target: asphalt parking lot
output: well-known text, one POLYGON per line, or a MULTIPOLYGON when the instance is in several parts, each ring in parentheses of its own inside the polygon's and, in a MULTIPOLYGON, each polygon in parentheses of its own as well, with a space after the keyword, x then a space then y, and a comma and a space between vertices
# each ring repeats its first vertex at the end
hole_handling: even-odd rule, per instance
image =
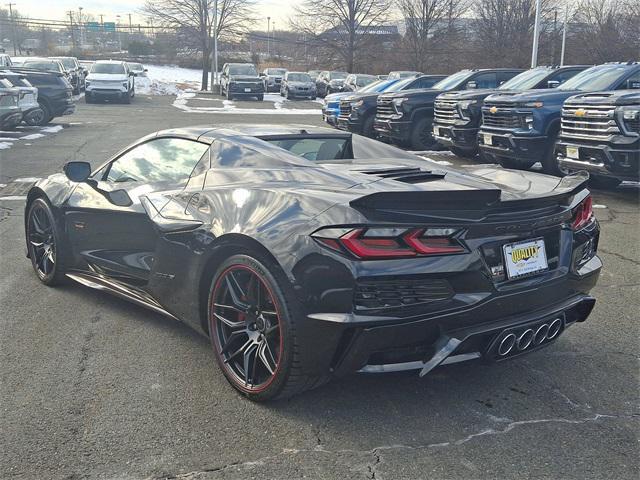
MULTIPOLYGON (((24 253, 22 222, 24 193, 34 179, 58 172, 66 161, 82 159, 96 166, 133 140, 159 129, 200 124, 261 123, 321 123, 319 115, 308 115, 321 106, 312 102, 296 102, 295 111, 275 112, 293 107, 287 103, 225 102, 218 98, 193 96, 188 98, 137 96, 131 105, 79 104, 76 114, 53 121, 64 128, 26 142, 16 142, 0 152, 0 478, 23 479, 165 479, 289 479, 477 479, 481 478, 626 479, 640 476, 638 391, 639 387, 640 212, 637 185, 594 193, 595 212, 603 227, 599 251, 606 265, 594 294, 599 301, 589 321, 572 328, 549 348, 500 365, 460 364, 440 368, 421 380, 415 373, 348 377, 284 402, 258 405, 237 396, 218 369, 208 342, 183 325, 113 297, 75 284, 52 290, 39 284, 24 253)), ((436 152, 428 157, 460 165, 470 162, 436 152)))

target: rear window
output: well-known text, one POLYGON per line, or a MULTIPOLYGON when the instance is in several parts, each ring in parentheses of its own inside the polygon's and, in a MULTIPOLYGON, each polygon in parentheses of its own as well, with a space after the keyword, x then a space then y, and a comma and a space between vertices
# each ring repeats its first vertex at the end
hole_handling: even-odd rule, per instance
POLYGON ((229 75, 240 75, 257 76, 257 71, 253 65, 233 65, 229 67, 229 75))
POLYGON ((49 62, 45 61, 25 61, 23 65, 25 67, 34 69, 39 70, 43 70, 54 71, 59 72, 60 70, 59 63, 50 61, 49 62))
POLYGON ((123 64, 105 63, 95 63, 92 67, 90 73, 105 74, 125 74, 125 69, 123 64))
POLYGON ((289 81, 298 82, 312 82, 312 80, 310 76, 306 74, 302 73, 294 73, 288 75, 287 78, 289 81))
POLYGON ((75 60, 72 58, 61 58, 63 59, 58 59, 63 65, 66 69, 70 70, 76 68, 75 60))
POLYGON ((319 161, 339 159, 345 158, 346 151, 348 148, 348 138, 295 138, 267 140, 267 142, 277 146, 308 160, 315 161, 319 161))

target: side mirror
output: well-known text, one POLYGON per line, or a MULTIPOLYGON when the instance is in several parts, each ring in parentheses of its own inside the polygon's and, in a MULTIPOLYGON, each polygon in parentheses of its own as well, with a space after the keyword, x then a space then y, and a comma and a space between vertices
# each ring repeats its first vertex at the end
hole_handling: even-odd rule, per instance
POLYGON ((136 76, 136 74, 134 72, 130 71, 129 74, 129 76, 136 76))
POLYGON ((466 88, 469 89, 476 89, 477 87, 477 83, 474 81, 469 81, 468 83, 467 81, 466 88))
POLYGON ((143 69, 144 72, 148 72, 148 69, 146 68, 143 69))
POLYGON ((560 84, 560 82, 556 80, 549 80, 547 83, 547 87, 550 88, 555 88, 559 86, 560 84))
POLYGON ((640 89, 640 81, 631 79, 630 79, 626 81, 627 85, 627 88, 630 89, 640 89))
POLYGON ((259 76, 262 77, 266 77, 266 74, 264 73, 260 73, 259 76))
POLYGON ((65 164, 63 170, 67 178, 73 182, 80 183, 84 182, 90 177, 91 173, 91 165, 87 162, 77 161, 73 161, 65 164))

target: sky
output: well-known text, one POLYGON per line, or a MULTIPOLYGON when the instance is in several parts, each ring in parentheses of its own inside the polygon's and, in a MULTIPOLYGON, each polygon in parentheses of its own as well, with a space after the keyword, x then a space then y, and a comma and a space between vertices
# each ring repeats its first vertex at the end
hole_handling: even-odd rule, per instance
MULTIPOLYGON (((104 14, 104 21, 116 21, 116 15, 121 15, 121 23, 128 23, 128 14, 132 13, 132 21, 134 25, 138 23, 145 25, 145 18, 138 12, 145 0, 109 0, 105 1, 87 0, 11 0, 17 10, 22 14, 34 18, 58 20, 65 20, 68 10, 78 11, 78 7, 83 7, 83 14, 93 14, 97 19, 100 14, 104 14)), ((263 17, 264 26, 257 24, 256 28, 267 30, 267 16, 271 17, 271 22, 276 22, 276 29, 284 29, 291 11, 290 6, 301 1, 299 0, 256 0, 257 17, 263 17)))

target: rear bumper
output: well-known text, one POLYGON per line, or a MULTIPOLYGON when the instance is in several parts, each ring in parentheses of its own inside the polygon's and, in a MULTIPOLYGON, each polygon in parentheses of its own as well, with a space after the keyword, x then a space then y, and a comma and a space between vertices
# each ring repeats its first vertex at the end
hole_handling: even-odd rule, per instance
POLYGON ((411 121, 398 121, 383 119, 376 117, 374 121, 374 130, 379 136, 402 142, 409 140, 411 132, 411 121))
POLYGON ((309 353, 303 356, 302 367, 314 374, 344 375, 358 371, 367 372, 382 372, 423 368, 429 363, 441 364, 448 357, 455 361, 477 358, 493 361, 505 359, 541 348, 551 342, 555 337, 500 356, 496 352, 496 340, 515 331, 519 336, 530 328, 536 329, 558 318, 562 319, 559 334, 569 325, 586 320, 595 301, 588 293, 597 281, 602 265, 599 257, 593 256, 578 271, 541 286, 532 287, 489 297, 462 310, 428 313, 407 318, 381 317, 369 317, 353 314, 309 314, 304 322, 305 326, 299 329, 300 341, 310 347, 301 349, 309 353), (435 356, 451 338, 456 345, 441 358, 435 356))
POLYGON ((488 130, 481 129, 477 135, 479 148, 483 151, 497 156, 514 160, 531 161, 540 161, 544 155, 548 147, 548 136, 521 136, 511 133, 496 132, 488 130), (485 143, 485 135, 491 135, 491 144, 485 143))
POLYGON ((623 180, 638 181, 640 177, 640 138, 636 138, 634 142, 626 144, 598 144, 573 142, 569 140, 561 140, 558 145, 558 160, 560 167, 569 171, 585 170, 596 175, 613 177, 623 180), (578 148, 578 158, 568 158, 567 153, 567 147, 578 148))
POLYGON ((477 136, 479 129, 478 127, 466 128, 457 128, 451 125, 434 124, 434 137, 439 143, 448 147, 456 147, 469 150, 478 148, 478 144, 477 136))

